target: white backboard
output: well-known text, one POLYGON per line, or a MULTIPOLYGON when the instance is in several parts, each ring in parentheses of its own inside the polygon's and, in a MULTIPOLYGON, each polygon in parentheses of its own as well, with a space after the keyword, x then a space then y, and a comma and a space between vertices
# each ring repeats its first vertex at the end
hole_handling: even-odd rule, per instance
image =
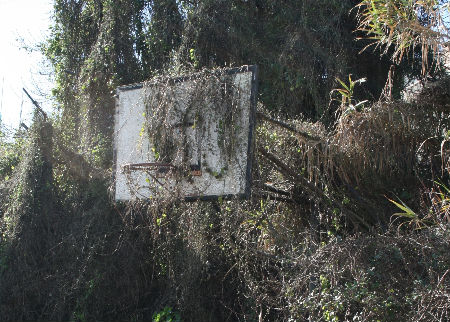
POLYGON ((245 66, 239 68, 215 70, 183 77, 161 80, 121 87, 117 89, 114 142, 115 200, 130 200, 152 198, 214 199, 220 196, 225 197, 237 196, 246 197, 250 194, 253 135, 257 77, 257 66, 245 66))

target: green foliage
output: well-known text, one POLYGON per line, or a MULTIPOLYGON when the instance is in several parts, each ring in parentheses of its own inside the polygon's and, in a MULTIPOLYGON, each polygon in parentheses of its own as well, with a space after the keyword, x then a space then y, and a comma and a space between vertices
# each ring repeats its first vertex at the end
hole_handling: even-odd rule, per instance
POLYGON ((98 285, 98 281, 100 278, 97 273, 97 276, 87 281, 84 287, 84 293, 77 299, 73 314, 72 322, 84 322, 88 321, 87 316, 89 313, 89 303, 92 299, 98 285))
POLYGON ((448 241, 439 240, 439 233, 422 231, 422 233, 410 237, 416 242, 421 241, 435 248, 423 254, 424 248, 415 246, 405 240, 404 236, 392 237, 384 236, 351 238, 343 241, 334 241, 312 252, 310 256, 306 254, 300 261, 298 257, 295 268, 286 268, 285 276, 290 276, 290 282, 286 288, 286 297, 291 309, 291 318, 298 320, 303 319, 333 321, 415 321, 425 316, 425 320, 432 320, 430 312, 445 314, 439 305, 445 301, 441 294, 432 295, 430 290, 437 285, 446 272, 446 268, 434 266, 432 258, 441 257, 448 241), (302 263, 310 263, 309 268, 300 269, 302 263))
POLYGON ((181 320, 179 313, 173 312, 171 307, 166 306, 164 309, 159 312, 155 312, 152 317, 152 322, 180 322, 181 320))
POLYGON ((354 80, 352 80, 351 73, 348 77, 348 81, 349 81, 348 85, 338 78, 336 79, 342 87, 331 91, 332 96, 334 92, 338 92, 341 96, 340 103, 341 110, 344 117, 349 114, 356 111, 360 111, 364 108, 364 104, 368 102, 366 100, 359 102, 355 102, 354 98, 355 92, 355 86, 362 83, 367 82, 365 78, 354 80))
POLYGON ((0 131, 0 183, 8 181, 11 177, 15 169, 20 162, 22 155, 23 150, 25 146, 23 135, 22 136, 19 132, 17 137, 11 141, 6 138, 4 134, 0 131))
POLYGON ((143 47, 138 49, 138 53, 142 54, 143 69, 146 77, 150 75, 149 71, 162 71, 162 69, 167 68, 168 64, 171 60, 174 52, 180 45, 183 28, 182 16, 178 6, 178 1, 174 0, 156 0, 151 5, 151 19, 147 22, 148 26, 143 27, 144 31, 137 40, 138 45, 140 41, 145 43, 143 47))
POLYGON ((417 230, 435 226, 443 228, 450 223, 449 210, 450 195, 449 197, 450 189, 442 183, 435 181, 432 188, 427 193, 428 201, 426 206, 421 208, 418 212, 414 211, 401 200, 400 203, 390 199, 387 199, 399 209, 403 211, 392 214, 402 219, 398 225, 399 230, 402 226, 406 226, 411 229, 417 230))
POLYGON ((401 204, 393 200, 388 199, 390 200, 389 201, 393 203, 395 205, 400 209, 404 211, 405 212, 400 213, 396 213, 395 215, 402 216, 412 219, 418 218, 417 217, 416 213, 412 210, 406 205, 401 200, 401 204))
POLYGON ((301 114, 306 118, 314 120, 322 117, 331 123, 333 113, 327 110, 328 94, 333 87, 335 77, 341 77, 351 72, 358 78, 368 77, 368 81, 360 92, 355 93, 355 98, 360 101, 363 96, 378 97, 385 82, 385 76, 377 76, 388 72, 389 62, 385 59, 380 60, 371 53, 357 54, 365 44, 354 43, 352 33, 357 24, 354 15, 349 15, 349 10, 354 6, 354 1, 319 1, 300 3, 293 1, 276 2, 263 0, 264 1, 199 1, 188 6, 179 57, 187 65, 193 64, 195 68, 256 63, 260 66, 259 85, 260 100, 269 110, 294 117, 301 114))
POLYGON ((449 4, 447 0, 363 0, 357 6, 359 21, 358 30, 364 33, 368 39, 372 40, 371 45, 384 47, 383 52, 386 53, 391 46, 395 48, 391 58, 398 63, 402 60, 404 54, 412 50, 415 46, 420 46, 422 51, 422 72, 425 73, 429 67, 428 57, 427 53, 430 51, 437 56, 442 49, 441 45, 446 44, 450 39, 450 33, 445 18, 448 14, 449 4))
MULTIPOLYGON (((8 194, 6 198, 2 198, 1 213, 1 238, 0 242, 1 252, 1 272, 2 288, 0 294, 0 298, 4 300, 5 295, 12 299, 19 295, 17 289, 23 280, 28 280, 27 286, 22 284, 21 291, 23 296, 33 295, 39 297, 40 291, 34 282, 30 282, 31 277, 30 272, 35 269, 34 265, 41 267, 45 265, 44 255, 47 243, 55 242, 48 225, 55 219, 53 199, 53 191, 52 168, 51 161, 53 132, 50 124, 35 117, 35 122, 29 130, 29 136, 23 145, 24 149, 20 162, 8 184, 8 194)), ((4 319, 12 319, 19 311, 17 307, 9 312, 1 311, 4 319)), ((23 313, 23 320, 31 317, 23 313)), ((13 300, 13 306, 18 303, 13 300)), ((34 303, 38 305, 40 299, 34 303)))

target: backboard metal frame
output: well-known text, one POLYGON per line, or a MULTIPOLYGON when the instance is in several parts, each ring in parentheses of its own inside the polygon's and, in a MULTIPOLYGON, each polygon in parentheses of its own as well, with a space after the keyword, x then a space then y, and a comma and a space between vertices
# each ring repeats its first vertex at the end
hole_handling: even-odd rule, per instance
MULTIPOLYGON (((258 69, 256 65, 245 66, 220 70, 217 76, 228 75, 233 75, 241 73, 251 73, 250 99, 248 127, 249 125, 247 149, 247 159, 245 173, 245 185, 244 192, 239 194, 211 195, 185 196, 184 200, 188 201, 199 200, 216 200, 220 198, 228 199, 236 197, 246 199, 250 196, 252 180, 252 166, 254 154, 254 143, 255 117, 257 94, 258 69)), ((125 201, 129 199, 116 199, 116 177, 118 169, 117 159, 118 151, 118 131, 120 131, 119 124, 119 116, 121 112, 120 99, 121 94, 128 91, 142 89, 146 86, 157 86, 158 83, 139 83, 118 87, 116 93, 115 130, 114 134, 113 165, 113 178, 114 182, 113 189, 113 193, 115 201, 125 201)), ((193 75, 171 78, 169 81, 175 84, 197 79, 202 75, 193 74, 193 75)), ((155 165, 152 163, 133 163, 125 164, 125 168, 138 170, 149 165, 155 165)), ((194 176, 198 169, 191 169, 194 176)), ((166 168, 171 169, 172 165, 168 164, 166 168)))

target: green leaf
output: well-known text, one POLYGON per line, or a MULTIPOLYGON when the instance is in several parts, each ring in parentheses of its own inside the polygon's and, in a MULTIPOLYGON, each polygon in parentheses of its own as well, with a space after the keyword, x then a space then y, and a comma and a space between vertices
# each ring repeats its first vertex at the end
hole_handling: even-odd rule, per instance
POLYGON ((413 219, 417 219, 417 214, 412 210, 405 204, 400 200, 401 204, 393 200, 389 199, 387 199, 395 205, 400 209, 404 211, 404 213, 397 213, 393 214, 396 215, 413 219))
POLYGON ((342 85, 340 86, 342 86, 349 92, 350 92, 350 88, 342 81, 338 78, 335 79, 342 85))
POLYGON ((435 181, 433 182, 438 185, 444 189, 447 193, 450 193, 450 189, 445 185, 439 182, 435 181))

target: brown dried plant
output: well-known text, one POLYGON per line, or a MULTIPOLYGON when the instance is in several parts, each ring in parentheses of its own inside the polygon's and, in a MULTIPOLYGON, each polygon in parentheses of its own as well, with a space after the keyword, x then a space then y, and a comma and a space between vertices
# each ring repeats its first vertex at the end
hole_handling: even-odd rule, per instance
POLYGON ((441 54, 444 48, 448 48, 450 37, 450 31, 448 23, 449 4, 447 0, 442 1, 434 0, 363 0, 356 6, 359 23, 357 30, 365 35, 359 37, 359 39, 368 39, 372 42, 363 49, 365 49, 371 46, 380 47, 385 55, 391 46, 395 48, 392 57, 394 62, 399 63, 405 55, 412 49, 419 46, 422 52, 422 73, 425 74, 429 68, 428 55, 431 52, 436 58, 441 54))

